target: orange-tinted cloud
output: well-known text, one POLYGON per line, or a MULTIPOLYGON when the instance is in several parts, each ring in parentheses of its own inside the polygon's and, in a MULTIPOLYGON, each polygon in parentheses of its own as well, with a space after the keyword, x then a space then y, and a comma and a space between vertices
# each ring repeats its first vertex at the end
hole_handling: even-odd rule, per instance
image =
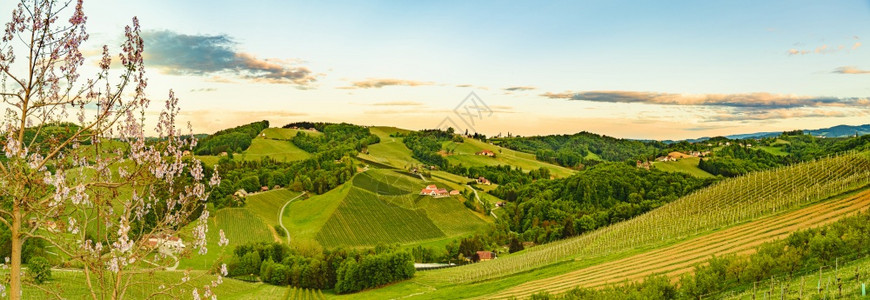
POLYGON ((143 37, 146 43, 145 59, 147 64, 156 68, 162 72, 170 74, 197 75, 215 77, 219 74, 251 81, 280 84, 292 84, 304 87, 314 83, 321 74, 316 74, 306 67, 298 66, 296 61, 280 59, 261 59, 252 54, 237 51, 234 47, 236 43, 228 35, 191 35, 181 34, 170 31, 151 31, 143 33, 143 37))
POLYGON ((853 66, 842 66, 844 67, 839 67, 835 69, 832 73, 845 74, 870 74, 870 70, 864 70, 857 68, 853 66))
POLYGON ((369 79, 358 81, 351 82, 351 86, 341 87, 341 89, 358 89, 381 88, 387 86, 407 86, 411 87, 422 86, 434 85, 434 82, 427 82, 411 80, 396 79, 390 78, 369 78, 369 79))

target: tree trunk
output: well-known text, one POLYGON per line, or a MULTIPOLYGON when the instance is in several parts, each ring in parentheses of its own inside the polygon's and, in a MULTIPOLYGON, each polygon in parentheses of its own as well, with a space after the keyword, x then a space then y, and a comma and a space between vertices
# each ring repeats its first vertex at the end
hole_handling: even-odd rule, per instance
POLYGON ((21 224, 21 212, 18 203, 13 203, 13 216, 11 232, 11 255, 10 286, 9 293, 10 299, 21 299, 21 266, 22 242, 20 234, 21 224))

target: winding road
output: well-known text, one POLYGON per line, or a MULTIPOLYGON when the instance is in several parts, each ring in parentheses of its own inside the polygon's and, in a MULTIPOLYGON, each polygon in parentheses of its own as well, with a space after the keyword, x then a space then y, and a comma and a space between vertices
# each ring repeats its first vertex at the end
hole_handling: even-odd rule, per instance
POLYGON ((295 197, 289 200, 283 205, 281 209, 278 213, 278 222, 281 228, 284 230, 288 245, 290 244, 290 239, 289 230, 284 226, 283 221, 283 215, 286 208, 291 202, 306 194, 305 190, 302 193, 295 197))
MULTIPOLYGON (((480 203, 480 204, 485 206, 484 202, 483 202, 480 198, 477 191, 472 187, 470 185, 466 184, 466 186, 474 192, 476 200, 480 203)), ((497 215, 491 210, 490 209, 490 214, 496 219, 498 219, 497 215)), ((499 208, 497 207, 495 208, 493 208, 493 210, 499 208)))

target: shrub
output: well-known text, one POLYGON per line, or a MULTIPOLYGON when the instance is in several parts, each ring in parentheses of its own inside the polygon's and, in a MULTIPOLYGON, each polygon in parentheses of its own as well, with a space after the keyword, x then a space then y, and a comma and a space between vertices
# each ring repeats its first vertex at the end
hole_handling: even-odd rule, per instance
POLYGON ((51 266, 47 259, 40 257, 35 257, 30 259, 29 264, 28 262, 31 277, 38 285, 46 281, 51 279, 51 266))

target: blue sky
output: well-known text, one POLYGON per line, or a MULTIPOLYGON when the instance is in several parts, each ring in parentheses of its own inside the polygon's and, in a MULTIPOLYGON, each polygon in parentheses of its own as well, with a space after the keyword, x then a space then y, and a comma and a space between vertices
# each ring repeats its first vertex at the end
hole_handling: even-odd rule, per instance
POLYGON ((490 135, 510 132, 526 135, 590 131, 621 137, 671 139, 746 132, 870 123, 870 47, 870 1, 368 1, 85 1, 92 48, 117 44, 123 29, 133 15, 138 16, 146 33, 146 53, 152 53, 145 62, 151 69, 151 94, 158 98, 171 87, 178 91, 185 112, 197 131, 208 132, 264 118, 279 126, 294 120, 344 121, 368 125, 391 125, 415 129, 436 127, 473 90, 494 112, 476 123, 474 129, 490 135), (213 56, 201 55, 203 49, 212 50, 213 56))

